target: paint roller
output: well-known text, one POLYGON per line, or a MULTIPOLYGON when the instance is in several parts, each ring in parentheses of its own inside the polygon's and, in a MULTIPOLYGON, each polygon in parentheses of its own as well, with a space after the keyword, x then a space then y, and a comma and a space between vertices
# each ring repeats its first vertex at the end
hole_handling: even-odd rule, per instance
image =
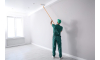
MULTIPOLYGON (((48 13, 44 6, 46 5, 44 4, 39 4, 42 5, 44 9, 52 21, 53 21, 49 14, 48 13)), ((53 24, 55 24, 54 21, 53 24)))

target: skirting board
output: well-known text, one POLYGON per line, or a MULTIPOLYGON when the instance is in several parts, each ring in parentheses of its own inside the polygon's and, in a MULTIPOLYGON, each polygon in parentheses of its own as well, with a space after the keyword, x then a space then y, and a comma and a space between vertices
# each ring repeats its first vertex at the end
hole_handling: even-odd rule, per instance
POLYGON ((27 45, 31 44, 32 43, 28 43, 26 44, 22 44, 10 46, 5 46, 5 48, 8 48, 20 46, 27 45))
MULTIPOLYGON (((87 60, 79 57, 78 57, 65 53, 62 52, 62 55, 73 58, 79 60, 87 60)), ((52 51, 52 49, 46 47, 33 43, 32 42, 33 45, 43 48, 47 50, 52 51)), ((55 52, 58 53, 58 51, 55 52)))

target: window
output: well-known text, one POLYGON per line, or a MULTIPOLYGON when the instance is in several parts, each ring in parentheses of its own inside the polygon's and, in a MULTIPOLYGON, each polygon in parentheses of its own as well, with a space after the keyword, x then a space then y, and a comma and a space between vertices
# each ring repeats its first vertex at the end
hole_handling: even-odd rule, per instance
POLYGON ((8 25, 7 29, 8 33, 8 38, 19 37, 23 37, 23 23, 22 18, 12 17, 7 17, 7 27, 8 25))
POLYGON ((15 30, 14 23, 14 18, 8 17, 8 37, 15 37, 15 31, 14 28, 15 30))

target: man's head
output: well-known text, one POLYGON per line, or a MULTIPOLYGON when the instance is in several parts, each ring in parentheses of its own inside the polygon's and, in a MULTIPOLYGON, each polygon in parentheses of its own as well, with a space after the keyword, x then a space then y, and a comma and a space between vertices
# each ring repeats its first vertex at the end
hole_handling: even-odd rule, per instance
POLYGON ((57 19, 57 24, 60 24, 61 22, 61 20, 59 19, 57 19))

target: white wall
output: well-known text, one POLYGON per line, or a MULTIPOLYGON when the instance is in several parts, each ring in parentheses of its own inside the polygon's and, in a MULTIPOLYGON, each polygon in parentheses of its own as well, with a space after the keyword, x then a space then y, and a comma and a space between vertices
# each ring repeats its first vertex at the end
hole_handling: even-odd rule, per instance
POLYGON ((25 44, 29 44, 33 42, 31 42, 31 37, 30 24, 30 20, 28 19, 31 19, 27 16, 25 16, 23 17, 24 29, 24 34, 25 40, 25 44))
MULTIPOLYGON (((62 34, 62 50, 65 54, 66 53, 76 56, 89 60, 95 60, 95 1, 93 0, 60 0, 54 4, 50 5, 52 6, 46 7, 46 8, 48 12, 56 24, 56 21, 58 18, 62 20, 62 23, 61 24, 63 27, 64 28, 62 34)), ((43 9, 39 11, 30 16, 31 23, 30 24, 31 28, 32 42, 39 45, 52 49, 52 40, 53 30, 51 26, 50 25, 50 19, 44 10, 43 9)))
MULTIPOLYGON (((24 14, 24 13, 12 12, 12 11, 8 11, 8 12, 6 12, 6 16, 21 17, 23 18, 23 32, 24 32, 24 37, 20 37, 20 38, 11 38, 9 39, 7 38, 7 24, 6 24, 5 38, 6 40, 5 40, 6 47, 18 46, 18 45, 30 44, 31 43, 30 28, 29 28, 29 18, 28 17, 27 14, 24 14)), ((8 23, 6 22, 6 23, 8 23)), ((6 20, 7 21, 7 20, 6 20)))

